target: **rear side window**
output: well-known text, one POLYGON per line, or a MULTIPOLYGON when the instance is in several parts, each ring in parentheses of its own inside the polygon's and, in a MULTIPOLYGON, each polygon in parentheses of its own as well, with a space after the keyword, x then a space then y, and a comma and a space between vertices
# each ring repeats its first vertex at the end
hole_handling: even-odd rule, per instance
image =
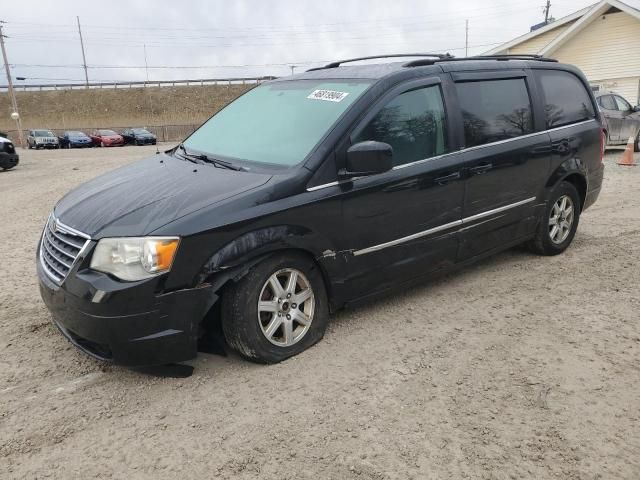
POLYGON ((388 143, 393 148, 395 165, 400 165, 442 154, 447 151, 445 113, 440 89, 437 85, 413 90, 400 94, 383 107, 378 113, 352 141, 354 143, 370 140, 388 143))
POLYGON ((558 127, 595 118, 595 114, 592 102, 586 87, 575 75, 564 71, 538 70, 537 74, 541 84, 545 100, 545 118, 547 128, 558 127))
POLYGON ((463 117, 466 148, 512 138, 533 132, 532 112, 530 100, 524 79, 505 79, 501 80, 478 81, 457 83, 456 88, 463 117))

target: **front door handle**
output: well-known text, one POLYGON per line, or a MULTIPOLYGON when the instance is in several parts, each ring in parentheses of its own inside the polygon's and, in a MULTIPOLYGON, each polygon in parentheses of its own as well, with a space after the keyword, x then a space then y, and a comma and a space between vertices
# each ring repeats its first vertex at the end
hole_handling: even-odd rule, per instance
POLYGON ((439 184, 444 185, 453 181, 460 179, 461 176, 459 171, 440 177, 436 178, 434 181, 439 184))
POLYGON ((474 167, 470 167, 469 171, 474 174, 481 174, 485 173, 493 167, 492 163, 484 163, 474 167))

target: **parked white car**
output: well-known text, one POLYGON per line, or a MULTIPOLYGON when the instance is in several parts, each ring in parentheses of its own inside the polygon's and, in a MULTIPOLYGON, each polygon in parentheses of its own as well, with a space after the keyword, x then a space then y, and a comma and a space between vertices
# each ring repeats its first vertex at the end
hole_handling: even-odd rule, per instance
POLYGON ((36 148, 34 149, 45 148, 60 148, 59 141, 58 137, 49 130, 43 129, 39 129, 35 130, 30 130, 29 135, 27 139, 28 147, 29 149, 36 148))

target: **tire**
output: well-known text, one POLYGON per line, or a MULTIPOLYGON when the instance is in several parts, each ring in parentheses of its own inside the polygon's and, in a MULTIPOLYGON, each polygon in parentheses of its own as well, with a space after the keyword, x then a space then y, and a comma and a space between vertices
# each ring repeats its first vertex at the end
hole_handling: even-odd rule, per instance
POLYGON ((323 278, 318 266, 309 258, 299 253, 285 252, 270 256, 252 268, 246 276, 236 283, 232 283, 225 292, 222 299, 222 327, 227 344, 242 356, 251 361, 258 363, 273 364, 302 352, 322 339, 328 323, 329 313, 327 297, 323 278), (297 306, 286 293, 287 272, 297 271, 297 294, 310 288, 313 295, 297 306), (282 301, 278 303, 271 281, 274 277, 280 284, 282 301), (301 312, 311 319, 306 326, 297 321, 301 312), (268 310, 258 308, 259 296, 268 310), (269 340, 267 327, 275 325, 269 340), (292 325, 287 338, 287 324, 292 325))
POLYGON ((33 147, 31 143, 29 141, 28 143, 28 149, 33 149, 33 147))
POLYGON ((561 182, 554 189, 549 197, 544 213, 539 223, 536 235, 528 244, 529 249, 534 253, 542 255, 550 256, 559 254, 565 251, 571 243, 574 237, 579 223, 579 219, 581 211, 581 201, 577 190, 574 185, 568 182, 561 182), (566 214, 567 210, 560 214, 563 199, 567 199, 565 206, 570 206, 572 215, 566 214), (558 222, 563 222, 562 228, 558 229, 558 222), (556 230, 554 231, 553 217, 555 217, 555 222, 556 230), (571 224, 567 227, 565 221, 571 224))
POLYGON ((639 130, 637 137, 636 135, 636 140, 634 144, 634 152, 640 152, 640 132, 639 130))

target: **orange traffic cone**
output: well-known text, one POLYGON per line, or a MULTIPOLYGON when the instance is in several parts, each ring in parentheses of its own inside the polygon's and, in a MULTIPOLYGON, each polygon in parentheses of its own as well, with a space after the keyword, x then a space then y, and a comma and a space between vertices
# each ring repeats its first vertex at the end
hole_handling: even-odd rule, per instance
POLYGON ((634 137, 630 137, 627 144, 621 159, 617 164, 624 166, 634 166, 638 165, 634 162, 634 155, 633 157, 634 149, 634 145, 635 141, 634 137))

